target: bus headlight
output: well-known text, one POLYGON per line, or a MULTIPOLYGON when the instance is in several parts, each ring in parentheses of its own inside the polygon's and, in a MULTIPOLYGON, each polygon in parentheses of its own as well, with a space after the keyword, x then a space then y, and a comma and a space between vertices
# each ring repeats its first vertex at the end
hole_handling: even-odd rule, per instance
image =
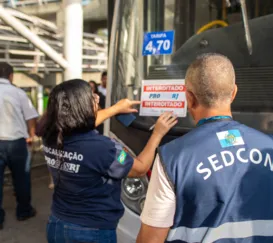
POLYGON ((122 192, 121 197, 124 204, 130 209, 136 213, 140 215, 144 205, 146 193, 147 193, 148 181, 146 177, 142 177, 144 178, 127 178, 122 181, 122 192))
POLYGON ((142 196, 145 190, 144 184, 142 180, 138 178, 126 178, 123 182, 123 186, 124 192, 127 197, 132 200, 136 200, 137 199, 141 196, 142 196))

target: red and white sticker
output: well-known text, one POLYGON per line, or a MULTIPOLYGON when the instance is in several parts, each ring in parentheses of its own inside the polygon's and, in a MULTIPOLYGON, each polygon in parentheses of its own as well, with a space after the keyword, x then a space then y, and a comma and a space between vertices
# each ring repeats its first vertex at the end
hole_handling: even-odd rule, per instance
POLYGON ((185 82, 182 78, 181 80, 142 80, 142 90, 141 99, 140 116, 160 116, 163 112, 168 111, 173 111, 177 116, 181 117, 185 117, 187 113, 186 98, 185 92, 186 90, 185 86, 185 82))

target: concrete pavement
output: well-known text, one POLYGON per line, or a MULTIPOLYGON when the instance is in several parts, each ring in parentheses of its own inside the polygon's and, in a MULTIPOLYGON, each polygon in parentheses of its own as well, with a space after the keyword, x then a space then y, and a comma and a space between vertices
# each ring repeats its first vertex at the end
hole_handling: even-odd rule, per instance
POLYGON ((6 220, 4 225, 4 229, 0 233, 0 243, 46 243, 46 227, 47 219, 49 215, 52 195, 52 191, 48 189, 48 178, 44 172, 42 178, 32 180, 32 198, 33 205, 37 210, 37 215, 33 218, 23 222, 17 222, 15 215, 15 205, 16 207, 15 198, 13 192, 12 187, 9 186, 4 189, 4 208, 6 212, 6 220))

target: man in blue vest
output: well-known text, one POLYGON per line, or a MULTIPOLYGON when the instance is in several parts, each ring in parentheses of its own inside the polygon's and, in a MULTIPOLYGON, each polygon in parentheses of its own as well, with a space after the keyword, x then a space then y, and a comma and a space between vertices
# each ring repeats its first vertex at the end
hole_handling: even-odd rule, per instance
POLYGON ((155 162, 144 208, 141 216, 142 224, 137 243, 160 243, 164 242, 187 243, 232 243, 273 243, 273 237, 273 151, 273 140, 270 136, 248 127, 233 120, 231 112, 231 104, 236 95, 237 89, 233 64, 225 57, 218 54, 206 54, 199 57, 192 63, 187 71, 186 80, 188 110, 193 117, 197 127, 187 134, 161 147, 155 162))

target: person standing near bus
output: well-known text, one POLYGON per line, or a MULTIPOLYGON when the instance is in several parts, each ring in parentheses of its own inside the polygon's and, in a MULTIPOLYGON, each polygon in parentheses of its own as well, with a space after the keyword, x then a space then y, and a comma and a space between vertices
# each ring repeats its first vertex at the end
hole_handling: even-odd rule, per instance
POLYGON ((98 95, 99 97, 99 108, 101 109, 105 109, 105 105, 106 99, 105 95, 104 95, 100 92, 99 91, 98 85, 94 80, 90 80, 89 83, 89 84, 91 87, 93 93, 98 95))
MULTIPOLYGON (((89 84, 91 88, 93 93, 97 95, 98 95, 99 99, 99 109, 105 109, 105 106, 106 98, 103 94, 99 92, 97 83, 93 80, 89 81, 89 84)), ((100 124, 97 128, 96 126, 97 131, 101 134, 103 135, 104 128, 104 124, 100 124)))
POLYGON ((55 186, 53 198, 52 211, 47 228, 48 243, 84 242, 105 243, 116 243, 116 227, 124 212, 124 208, 121 202, 121 180, 128 176, 133 178, 144 176, 150 168, 154 159, 155 151, 164 135, 177 123, 177 118, 170 113, 165 113, 161 115, 156 124, 153 132, 143 151, 134 159, 117 141, 101 135, 96 132, 95 127, 112 116, 122 113, 138 112, 133 106, 141 103, 125 99, 104 110, 98 110, 98 99, 87 82, 77 79, 65 82, 55 87, 50 94, 47 112, 42 119, 42 125, 38 133, 43 139, 45 158, 53 176, 55 186))
POLYGON ((32 141, 35 135, 36 120, 39 115, 24 91, 12 85, 13 77, 13 67, 6 63, 0 63, 0 229, 3 228, 5 213, 2 207, 4 174, 6 166, 11 170, 16 198, 17 203, 16 216, 19 221, 25 220, 36 215, 36 211, 31 205, 31 189, 30 166, 30 155, 27 147, 32 141))
POLYGON ((104 71, 101 76, 101 83, 98 87, 98 91, 103 94, 104 97, 106 97, 107 91, 107 71, 104 71))
POLYGON ((188 109, 196 124, 196 128, 185 135, 159 148, 159 152, 155 162, 144 208, 141 216, 142 224, 137 243, 161 243, 165 242, 186 243, 198 242, 203 243, 224 243, 237 242, 266 243, 273 242, 273 199, 272 195, 273 179, 273 141, 272 137, 233 120, 231 110, 231 105, 237 93, 237 87, 235 83, 235 72, 232 64, 228 58, 219 54, 212 54, 201 55, 190 66, 187 71, 185 80, 188 109))

